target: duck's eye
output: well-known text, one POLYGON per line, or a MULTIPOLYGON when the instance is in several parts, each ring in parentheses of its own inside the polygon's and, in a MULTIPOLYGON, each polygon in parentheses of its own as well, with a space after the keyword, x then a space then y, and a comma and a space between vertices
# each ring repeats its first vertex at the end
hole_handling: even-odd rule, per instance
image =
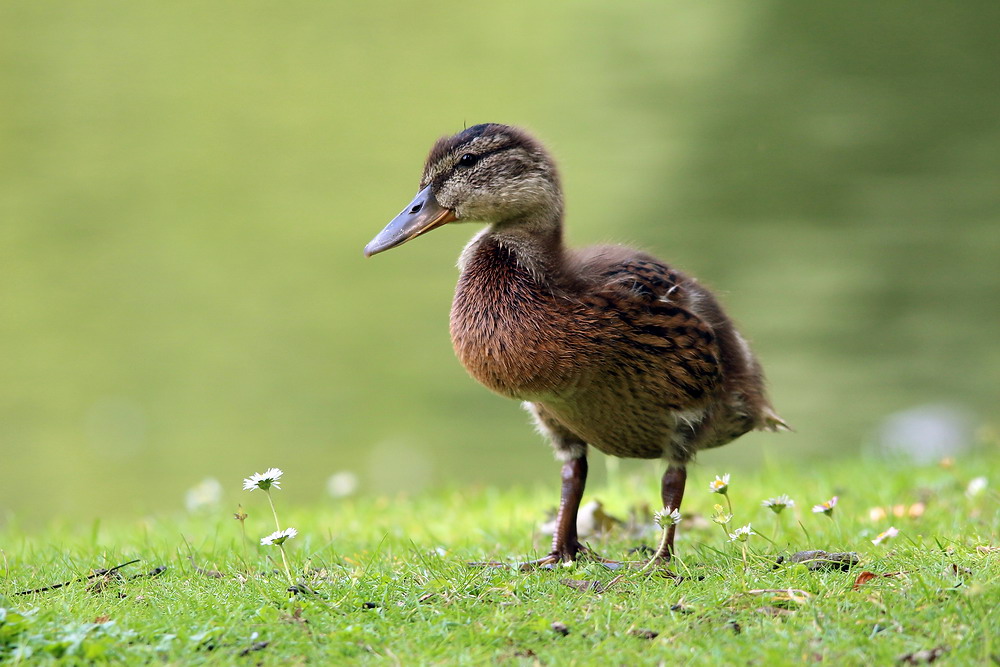
POLYGON ((479 156, 472 154, 468 153, 462 155, 458 161, 458 165, 464 167, 470 167, 475 164, 479 160, 479 156))

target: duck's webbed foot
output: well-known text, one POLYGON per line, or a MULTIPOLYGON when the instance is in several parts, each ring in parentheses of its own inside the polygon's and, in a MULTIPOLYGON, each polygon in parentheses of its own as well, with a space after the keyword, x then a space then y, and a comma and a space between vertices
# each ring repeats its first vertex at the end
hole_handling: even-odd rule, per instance
POLYGON ((597 562, 612 570, 616 570, 629 566, 629 564, 600 556, 586 546, 578 543, 560 551, 555 550, 540 558, 528 561, 512 563, 500 561, 472 562, 468 565, 475 567, 510 567, 524 572, 528 572, 539 569, 553 569, 562 564, 584 561, 597 562))
POLYGON ((516 566, 522 573, 538 569, 553 569, 562 564, 584 561, 595 562, 611 570, 616 570, 629 567, 630 564, 600 556, 586 547, 580 546, 574 558, 567 558, 554 551, 542 558, 517 564, 516 566))
POLYGON ((552 549, 549 554, 539 559, 522 563, 518 566, 520 570, 527 571, 538 568, 552 568, 559 564, 583 560, 598 562, 612 569, 617 569, 623 566, 619 562, 601 557, 579 542, 577 528, 578 511, 584 490, 589 466, 584 452, 580 456, 567 460, 562 467, 562 485, 560 506, 557 517, 552 549))
MULTIPOLYGON (((553 540, 552 549, 546 556, 535 560, 523 562, 515 565, 520 571, 529 571, 535 569, 550 569, 561 563, 573 562, 583 558, 602 563, 611 569, 623 567, 621 563, 598 556, 579 542, 577 528, 577 515, 584 490, 589 466, 583 450, 578 457, 571 458, 563 464, 561 499, 553 540)), ((477 566, 508 566, 504 563, 495 561, 470 564, 477 566)))
POLYGON ((585 548, 581 546, 571 555, 561 553, 554 551, 543 557, 538 559, 517 563, 516 568, 524 572, 536 569, 552 569, 561 564, 573 562, 577 560, 577 554, 584 552, 585 548))
POLYGON ((603 558, 577 541, 555 547, 548 555, 535 560, 518 563, 517 568, 522 571, 530 571, 534 569, 551 569, 561 564, 584 560, 603 564, 612 569, 618 569, 622 564, 614 560, 603 558))

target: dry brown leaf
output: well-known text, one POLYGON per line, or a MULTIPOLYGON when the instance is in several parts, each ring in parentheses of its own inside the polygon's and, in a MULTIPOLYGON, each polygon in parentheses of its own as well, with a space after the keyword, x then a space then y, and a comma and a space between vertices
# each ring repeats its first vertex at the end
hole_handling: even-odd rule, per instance
POLYGON ((752 589, 746 592, 746 594, 753 595, 773 595, 775 600, 784 601, 789 601, 802 604, 812 595, 804 590, 788 588, 789 589, 752 589))
POLYGON ((588 591, 596 589, 599 582, 594 580, 561 579, 560 583, 566 586, 582 592, 588 591))
POLYGON ((591 580, 561 579, 560 583, 581 592, 586 592, 591 591, 599 594, 608 590, 622 579, 625 575, 619 575, 606 583, 601 581, 591 580))
POLYGON ((905 654, 896 659, 899 664, 907 664, 914 665, 934 662, 948 652, 949 648, 946 646, 939 646, 932 649, 927 649, 905 654))
POLYGON ((854 583, 852 587, 852 590, 856 591, 860 589, 860 587, 869 581, 877 577, 875 573, 868 571, 864 571, 859 574, 854 583))
POLYGON ((852 590, 856 591, 860 589, 861 586, 876 578, 889 578, 901 576, 907 573, 906 571, 900 571, 878 574, 868 571, 863 571, 857 578, 852 587, 852 590))
POLYGON ((224 576, 219 570, 204 569, 199 567, 194 558, 195 557, 189 555, 188 558, 195 572, 203 576, 219 579, 223 578, 224 576))
POLYGON ((643 639, 650 640, 655 639, 659 634, 659 633, 649 629, 639 628, 633 628, 628 631, 628 634, 634 636, 639 637, 643 639))

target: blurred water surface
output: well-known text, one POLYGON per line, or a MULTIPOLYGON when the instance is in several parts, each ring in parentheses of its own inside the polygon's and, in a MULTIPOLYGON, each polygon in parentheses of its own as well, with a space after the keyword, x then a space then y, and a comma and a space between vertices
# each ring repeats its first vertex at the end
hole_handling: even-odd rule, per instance
POLYGON ((425 152, 436 137, 484 120, 526 125, 548 142, 561 162, 568 203, 568 237, 577 244, 618 240, 643 245, 716 288, 765 361, 775 403, 798 432, 780 436, 754 435, 705 457, 711 469, 736 470, 763 458, 822 458, 853 452, 872 436, 886 415, 924 403, 945 403, 993 419, 1000 385, 1000 186, 999 4, 993 3, 615 3, 594 2, 549 6, 518 2, 504 7, 459 3, 6 3, 0 6, 0 363, 0 521, 106 516, 184 507, 185 491, 206 479, 221 479, 224 504, 239 502, 239 478, 272 465, 286 469, 286 493, 300 502, 324 497, 330 474, 351 475, 359 492, 385 493, 437 485, 556 481, 556 465, 515 403, 492 396, 469 379, 452 356, 446 324, 458 252, 475 228, 455 225, 370 261, 360 249, 413 195, 425 152))

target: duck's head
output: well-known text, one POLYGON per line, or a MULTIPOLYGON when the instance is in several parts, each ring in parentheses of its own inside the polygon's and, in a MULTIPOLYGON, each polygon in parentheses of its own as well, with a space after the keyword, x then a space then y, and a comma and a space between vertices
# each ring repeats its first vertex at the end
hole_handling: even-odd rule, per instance
POLYGON ((365 248, 365 255, 370 256, 397 246, 413 238, 452 221, 479 221, 497 225, 520 225, 533 228, 558 227, 562 212, 562 199, 558 176, 554 161, 538 141, 521 129, 499 124, 479 124, 452 136, 439 139, 427 158, 417 195, 365 248))

